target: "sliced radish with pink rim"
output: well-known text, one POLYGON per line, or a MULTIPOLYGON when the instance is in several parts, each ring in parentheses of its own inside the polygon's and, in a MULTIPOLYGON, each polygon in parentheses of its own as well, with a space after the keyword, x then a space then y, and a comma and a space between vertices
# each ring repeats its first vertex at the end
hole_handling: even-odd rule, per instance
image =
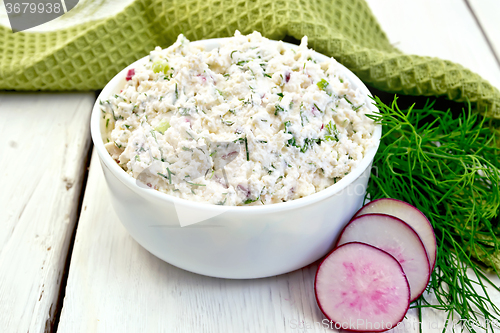
POLYGON ((362 332, 378 332, 388 330, 394 327, 403 320, 410 303, 410 288, 402 268, 396 259, 386 252, 366 244, 353 242, 341 246, 332 251, 320 264, 317 271, 315 281, 315 292, 318 305, 325 316, 334 323, 334 328, 362 332))
POLYGON ((367 214, 354 219, 346 225, 339 238, 337 246, 351 242, 359 242, 368 244, 387 252, 397 259, 401 265, 407 277, 410 287, 412 301, 418 298, 425 289, 429 281, 430 275, 430 268, 428 258, 423 244, 418 235, 407 223, 393 216, 381 214, 367 214))
POLYGON ((416 231, 425 247, 431 267, 431 272, 434 268, 436 259, 437 250, 435 234, 431 224, 424 214, 419 210, 413 206, 405 202, 395 199, 385 198, 372 201, 367 204, 358 211, 354 217, 356 217, 367 214, 376 213, 392 215, 404 221, 412 227, 416 231))

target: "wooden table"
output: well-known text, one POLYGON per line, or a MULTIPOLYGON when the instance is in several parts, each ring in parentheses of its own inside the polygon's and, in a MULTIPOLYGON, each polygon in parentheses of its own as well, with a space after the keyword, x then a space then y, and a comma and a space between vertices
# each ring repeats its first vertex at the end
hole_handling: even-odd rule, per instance
MULTIPOLYGON (((219 332, 329 332, 321 324, 323 318, 314 301, 313 282, 316 266, 312 265, 285 275, 255 280, 228 280, 205 277, 181 270, 154 257, 135 242, 120 223, 110 205, 108 192, 97 157, 92 152, 89 129, 89 115, 96 96, 94 92, 68 93, 10 93, 0 93, 0 179, 2 186, 0 199, 0 332, 219 332)), ((460 63, 478 73, 500 88, 500 0, 367 0, 391 41, 404 52, 441 57, 460 63)), ((424 332, 441 332, 438 326, 443 324, 440 313, 423 311, 424 332)), ((416 311, 410 311, 404 323, 412 324, 417 321, 416 311)), ((418 332, 414 324, 398 331, 418 332)))

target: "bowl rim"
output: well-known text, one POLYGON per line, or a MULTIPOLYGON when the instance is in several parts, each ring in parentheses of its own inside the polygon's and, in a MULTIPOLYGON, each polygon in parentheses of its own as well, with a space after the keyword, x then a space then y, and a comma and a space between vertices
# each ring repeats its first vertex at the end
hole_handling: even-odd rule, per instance
MULTIPOLYGON (((339 193, 357 180, 371 164, 378 149, 382 133, 382 128, 381 124, 375 124, 375 129, 372 137, 376 140, 375 146, 366 152, 359 164, 338 182, 320 191, 298 199, 266 205, 256 206, 225 206, 215 205, 205 202, 199 202, 175 197, 157 190, 142 188, 136 184, 136 179, 131 176, 116 163, 105 149, 101 131, 101 118, 100 101, 106 99, 120 87, 124 85, 128 70, 146 62, 150 55, 146 56, 130 64, 113 77, 102 90, 95 102, 91 115, 90 127, 92 140, 100 160, 116 178, 134 192, 146 198, 157 199, 192 209, 200 209, 217 213, 230 212, 230 211, 249 214, 273 213, 302 207, 325 200, 339 193)), ((354 88, 359 90, 367 96, 366 104, 374 114, 379 112, 373 103, 371 93, 361 80, 341 63, 337 62, 341 70, 354 88)), ((202 46, 209 50, 218 46, 222 40, 223 41, 233 37, 207 39, 189 42, 191 45, 202 46)), ((313 58, 321 62, 333 59, 313 50, 313 58)), ((274 43, 281 43, 288 48, 296 49, 300 46, 281 41, 269 40, 274 43)))

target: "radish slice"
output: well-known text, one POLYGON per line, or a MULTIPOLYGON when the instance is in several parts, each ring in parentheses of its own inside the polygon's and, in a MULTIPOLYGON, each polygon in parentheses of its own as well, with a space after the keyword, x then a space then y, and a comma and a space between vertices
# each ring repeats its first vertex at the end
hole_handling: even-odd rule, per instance
POLYGON ((436 240, 433 228, 429 221, 422 212, 413 206, 405 202, 395 199, 385 198, 372 201, 367 204, 358 211, 354 217, 372 213, 378 213, 392 215, 406 222, 416 231, 425 247, 431 267, 431 272, 434 268, 436 259, 436 240))
POLYGON ((332 251, 320 264, 317 271, 315 281, 315 293, 318 306, 326 317, 333 323, 332 327, 361 332, 385 331, 394 327, 403 320, 410 303, 410 288, 402 268, 395 258, 386 252, 366 244, 352 242, 341 246, 332 251))
POLYGON ((430 275, 430 268, 428 258, 424 247, 418 235, 407 223, 393 216, 381 214, 367 214, 356 218, 347 224, 340 236, 337 246, 351 242, 360 242, 371 245, 387 252, 397 259, 406 275, 410 286, 411 296, 411 302, 420 296, 425 289, 429 281, 430 275))

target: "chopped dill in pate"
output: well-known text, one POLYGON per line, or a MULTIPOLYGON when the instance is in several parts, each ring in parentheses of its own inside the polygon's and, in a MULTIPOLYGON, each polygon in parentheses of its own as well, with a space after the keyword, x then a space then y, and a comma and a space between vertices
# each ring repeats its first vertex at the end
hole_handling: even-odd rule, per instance
POLYGON ((107 134, 106 148, 114 160, 129 174, 147 186, 170 195, 194 201, 223 205, 259 205, 283 202, 307 196, 329 187, 352 170, 375 143, 373 138, 374 122, 364 115, 371 112, 366 104, 366 96, 351 87, 349 81, 340 74, 338 63, 333 59, 326 62, 316 62, 312 51, 307 48, 307 37, 303 38, 299 49, 289 49, 282 43, 273 43, 256 32, 246 36, 236 32, 234 37, 222 41, 220 47, 209 51, 194 45, 181 35, 173 45, 163 50, 158 47, 150 53, 149 62, 128 71, 125 85, 120 93, 100 102, 107 134))

